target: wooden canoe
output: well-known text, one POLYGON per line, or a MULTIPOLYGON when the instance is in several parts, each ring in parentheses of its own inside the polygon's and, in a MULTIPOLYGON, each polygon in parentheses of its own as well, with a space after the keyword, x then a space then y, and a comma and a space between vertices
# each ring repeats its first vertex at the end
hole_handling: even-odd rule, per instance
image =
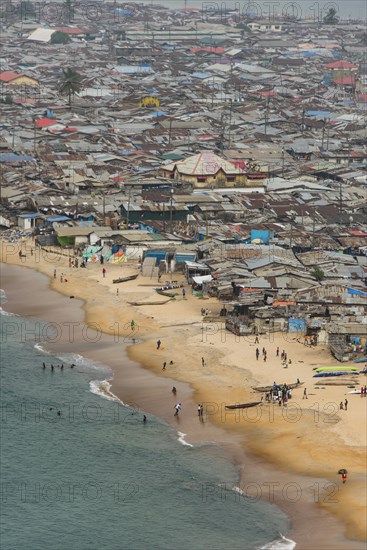
POLYGON ((172 292, 160 290, 156 290, 157 293, 163 296, 173 298, 177 296, 179 294, 176 292, 172 292))
POLYGON ((163 301, 151 301, 133 302, 127 302, 129 305, 136 306, 162 305, 163 305, 171 301, 171 298, 170 298, 163 301))
MULTIPOLYGON (((258 392, 270 392, 273 388, 273 386, 266 386, 264 387, 253 387, 252 389, 258 392)), ((298 383, 288 384, 287 385, 288 389, 294 389, 303 385, 305 383, 303 382, 298 383)), ((277 388, 281 388, 285 385, 283 384, 279 384, 281 385, 277 385, 277 388)))
POLYGON ((242 404, 228 405, 225 406, 226 409, 241 409, 253 407, 258 405, 262 404, 261 400, 260 402, 251 402, 242 404))
POLYGON ((121 277, 113 280, 113 282, 114 284, 121 283, 136 279, 138 276, 138 274, 134 274, 134 275, 127 276, 125 277, 121 277))

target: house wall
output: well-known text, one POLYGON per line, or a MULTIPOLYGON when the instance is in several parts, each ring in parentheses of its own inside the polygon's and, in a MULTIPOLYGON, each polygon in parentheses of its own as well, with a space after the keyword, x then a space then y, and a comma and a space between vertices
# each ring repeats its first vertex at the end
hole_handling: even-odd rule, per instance
POLYGON ((193 176, 176 172, 174 179, 187 182, 197 188, 206 188, 223 186, 228 187, 234 187, 239 186, 243 187, 248 185, 247 178, 245 174, 239 174, 234 176, 234 180, 232 182, 232 176, 223 174, 223 172, 218 173, 214 175, 193 176), (199 181, 197 180, 205 177, 205 181, 199 181))
POLYGON ((5 84, 10 87, 15 87, 23 85, 27 86, 38 87, 39 85, 38 81, 29 77, 25 76, 21 76, 5 84))

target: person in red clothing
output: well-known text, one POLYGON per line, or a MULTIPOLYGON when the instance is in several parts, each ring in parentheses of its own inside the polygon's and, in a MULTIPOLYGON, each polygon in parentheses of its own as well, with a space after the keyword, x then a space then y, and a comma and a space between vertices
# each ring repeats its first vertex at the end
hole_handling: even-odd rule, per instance
POLYGON ((103 277, 105 278, 106 270, 104 267, 102 270, 103 277))
POLYGON ((342 474, 342 480, 343 484, 346 483, 347 478, 347 474, 348 473, 344 472, 342 474))

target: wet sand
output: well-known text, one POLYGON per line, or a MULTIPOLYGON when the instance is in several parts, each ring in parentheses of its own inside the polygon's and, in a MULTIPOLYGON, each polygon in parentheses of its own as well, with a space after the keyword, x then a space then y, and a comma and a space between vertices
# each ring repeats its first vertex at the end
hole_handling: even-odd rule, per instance
MULTIPOLYGON (((158 300, 151 287, 140 286, 157 282, 141 278, 119 286, 119 297, 111 278, 136 271, 136 267, 106 265, 107 275, 103 280, 100 265, 91 265, 85 270, 68 269, 66 257, 58 257, 57 270, 61 265, 68 282, 64 283, 52 278, 55 259, 48 261, 27 255, 26 266, 47 273, 52 279, 41 277, 32 270, 21 270, 7 265, 2 268, 2 287, 7 289, 9 311, 45 319, 62 325, 63 350, 80 354, 111 366, 114 372, 112 391, 125 402, 159 416, 187 435, 187 442, 203 445, 207 442, 216 442, 227 456, 237 465, 240 475, 240 488, 247 494, 274 501, 292 517, 292 530, 286 535, 297 542, 297 548, 364 548, 365 544, 344 538, 344 534, 360 541, 365 535, 365 495, 361 492, 365 485, 364 423, 366 403, 359 396, 349 395, 350 411, 328 410, 325 406, 345 398, 346 387, 326 387, 317 393, 309 381, 312 376, 312 364, 334 364, 335 360, 320 349, 310 350, 291 340, 279 340, 292 360, 292 366, 283 370, 275 355, 279 334, 272 343, 262 338, 259 345, 268 348, 268 362, 259 364, 254 357, 255 347, 253 341, 237 341, 218 327, 201 324, 200 307, 206 307, 213 311, 221 307, 215 300, 197 300, 191 296, 158 306, 131 307, 126 301, 158 300), (309 399, 307 403, 302 398, 302 389, 296 390, 287 410, 267 405, 241 413, 227 413, 222 404, 253 401, 259 397, 250 390, 252 385, 288 382, 306 378, 307 367, 309 399), (85 314, 87 323, 97 322, 100 339, 93 343, 93 328, 86 333, 82 318, 85 314), (347 467, 350 472, 347 484, 343 487, 336 471, 341 467, 347 467), (74 342, 68 342, 70 323, 80 323, 74 342), (179 419, 173 417, 173 406, 178 400, 184 405, 179 419), (203 423, 197 416, 197 403, 203 403, 205 410, 203 423), (162 371, 163 360, 168 363, 172 359, 174 364, 162 371), (173 385, 179 390, 176 398, 170 393, 173 385), (160 337, 163 347, 157 351, 155 343, 160 337), (85 302, 69 299, 70 294, 82 298, 85 302), (132 318, 135 322, 134 334, 129 324, 132 318), (49 286, 65 295, 48 291, 49 286), (201 356, 205 356, 205 367, 201 366, 201 356), (301 410, 301 419, 293 415, 301 410), (112 334, 99 333, 100 328, 112 334)), ((12 254, 8 260, 19 264, 18 255, 12 254)))

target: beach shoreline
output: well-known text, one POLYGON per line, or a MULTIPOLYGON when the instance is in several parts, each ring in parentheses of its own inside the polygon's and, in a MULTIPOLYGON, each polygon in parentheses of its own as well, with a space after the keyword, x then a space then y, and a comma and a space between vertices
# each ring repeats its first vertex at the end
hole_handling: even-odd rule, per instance
MULTIPOLYGON (((300 548, 325 548, 362 548, 363 544, 352 539, 363 539, 364 529, 354 523, 344 509, 357 504, 351 496, 356 485, 360 487, 363 464, 362 452, 364 441, 356 439, 358 444, 351 448, 350 441, 343 439, 337 422, 333 428, 312 424, 313 430, 309 427, 309 410, 302 409, 303 417, 297 425, 304 441, 301 451, 284 465, 284 451, 279 458, 274 450, 293 448, 290 442, 295 438, 294 421, 287 422, 287 429, 281 426, 279 411, 268 406, 257 409, 263 411, 263 418, 256 422, 250 417, 224 415, 222 403, 234 402, 238 399, 252 400, 253 396, 250 390, 239 389, 245 375, 250 384, 264 380, 264 372, 254 375, 251 365, 246 369, 235 365, 236 350, 231 356, 230 351, 235 345, 229 338, 224 343, 222 330, 204 330, 200 318, 192 322, 192 312, 178 315, 177 310, 181 303, 153 306, 130 307, 122 298, 127 291, 131 302, 148 294, 146 287, 138 287, 141 277, 119 289, 119 296, 113 295, 112 274, 122 270, 124 274, 138 270, 107 265, 108 281, 101 280, 98 266, 91 266, 84 272, 68 269, 67 257, 62 257, 56 265, 64 270, 68 283, 60 283, 58 274, 56 280, 52 278, 55 261, 45 262, 28 256, 25 266, 47 275, 49 283, 44 283, 43 292, 49 287, 68 297, 68 302, 62 306, 67 310, 67 322, 97 324, 103 334, 110 333, 91 350, 90 342, 81 347, 80 353, 111 366, 114 373, 111 391, 125 402, 130 402, 170 423, 179 432, 185 433, 189 442, 215 441, 226 449, 241 475, 240 487, 249 496, 250 488, 262 491, 260 497, 278 504, 292 518, 292 528, 286 536, 295 540, 300 548), (343 502, 337 501, 338 514, 328 502, 315 507, 315 490, 328 482, 327 470, 317 463, 306 468, 302 465, 308 457, 307 449, 314 444, 314 430, 328 434, 329 442, 350 453, 348 460, 359 468, 358 476, 348 481, 349 491, 344 491, 343 502), (178 425, 173 417, 174 396, 169 392, 173 384, 177 385, 180 399, 185 404, 178 425), (294 489, 301 488, 302 498, 295 502, 294 495, 282 499, 283 488, 291 483, 294 489), (205 423, 198 422, 196 404, 205 402, 205 423), (223 362, 234 363, 230 373, 220 373, 223 362), (162 372, 162 360, 168 363, 171 356, 174 364, 162 372), (202 370, 199 353, 205 353, 206 366, 202 370), (81 315, 75 317, 71 315, 76 303, 81 315), (185 370, 181 367, 183 346, 185 350, 185 370), (137 327, 132 335, 130 323, 132 317, 137 327), (162 339, 162 349, 156 350, 156 339, 162 339), (346 524, 348 539, 343 536, 343 519, 346 524), (275 422, 269 423, 269 415, 273 416, 275 422), (273 434, 275 425, 281 433, 273 434), (196 358, 200 365, 191 365, 196 358), (122 360, 128 367, 120 368, 122 360), (300 465, 305 475, 300 476, 300 465), (69 296, 76 296, 72 303, 69 296), (162 401, 162 393, 168 397, 162 401), (243 466, 248 463, 250 471, 243 466), (314 532, 309 531, 312 523, 314 532), (314 538, 317 531, 319 539, 314 538)), ((8 279, 9 306, 16 305, 19 313, 50 320, 50 313, 44 303, 31 308, 32 296, 28 305, 11 289, 18 275, 8 279)), ((21 265, 21 259, 14 253, 7 262, 21 265)), ((340 481, 335 474, 333 482, 340 497, 340 481)), ((212 308, 218 306, 214 300, 202 302, 212 308)), ((262 340, 261 345, 276 346, 276 339, 272 342, 262 340)), ((253 343, 246 342, 246 352, 253 348, 253 343)), ((325 417, 325 410, 319 411, 321 422, 325 417)), ((301 407, 300 394, 293 397, 301 407)), ((315 448, 317 461, 322 450, 315 448)), ((200 310, 200 301, 195 301, 195 308, 200 310)), ((357 516, 362 518, 363 510, 362 505, 357 516)), ((188 297, 188 302, 194 303, 193 297, 188 297)), ((318 494, 319 501, 326 496, 318 494)), ((363 495, 359 497, 363 506, 363 495)), ((286 344, 291 348, 292 341, 286 344)))

